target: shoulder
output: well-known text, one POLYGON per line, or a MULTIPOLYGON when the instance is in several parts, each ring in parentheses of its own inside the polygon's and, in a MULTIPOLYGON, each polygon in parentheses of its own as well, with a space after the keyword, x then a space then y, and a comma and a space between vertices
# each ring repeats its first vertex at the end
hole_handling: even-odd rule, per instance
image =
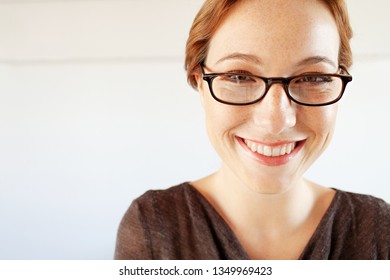
POLYGON ((133 201, 132 205, 141 211, 146 212, 158 214, 168 211, 176 211, 177 208, 185 208, 192 204, 196 201, 199 200, 199 196, 192 186, 186 182, 181 184, 171 187, 167 189, 157 190, 150 190, 146 192, 142 195, 133 201))
POLYGON ((179 185, 174 186, 167 189, 155 190, 149 190, 139 197, 134 200, 125 214, 124 220, 132 219, 136 218, 138 220, 151 222, 154 221, 159 222, 163 216, 165 220, 177 216, 174 214, 185 210, 187 208, 192 204, 196 204, 196 202, 199 198, 196 192, 189 183, 186 182, 179 185))
POLYGON ((233 232, 202 194, 192 185, 188 183, 184 183, 165 190, 154 190, 148 191, 134 201, 125 215, 120 227, 117 244, 117 258, 126 259, 226 259, 246 259, 247 255, 242 249, 233 232))
POLYGON ((152 199, 156 199, 163 198, 170 199, 185 195, 192 191, 192 187, 189 182, 185 182, 165 189, 154 189, 146 191, 145 193, 135 200, 140 202, 145 201, 152 199))
POLYGON ((338 191, 338 194, 341 205, 340 206, 344 208, 348 208, 354 215, 362 216, 367 218, 371 218, 375 217, 376 220, 380 219, 384 219, 389 222, 390 216, 390 205, 384 200, 374 196, 370 195, 356 193, 343 191, 338 191))
POLYGON ((323 259, 360 259, 364 260, 375 259, 390 259, 390 205, 383 200, 373 196, 337 190, 333 200, 316 232, 315 238, 313 238, 308 251, 310 253, 304 258, 313 258, 313 256, 323 259))
POLYGON ((336 213, 339 226, 342 230, 338 231, 339 235, 344 236, 344 244, 350 244, 348 253, 355 249, 356 253, 352 258, 352 255, 347 255, 351 258, 374 259, 390 259, 390 205, 382 199, 373 196, 348 192, 338 191, 338 205, 336 213))
POLYGON ((175 244, 185 237, 186 238, 196 231, 199 215, 202 211, 202 199, 195 189, 188 183, 181 184, 164 190, 149 190, 133 201, 123 217, 119 226, 115 256, 116 259, 178 259, 184 257, 175 244))

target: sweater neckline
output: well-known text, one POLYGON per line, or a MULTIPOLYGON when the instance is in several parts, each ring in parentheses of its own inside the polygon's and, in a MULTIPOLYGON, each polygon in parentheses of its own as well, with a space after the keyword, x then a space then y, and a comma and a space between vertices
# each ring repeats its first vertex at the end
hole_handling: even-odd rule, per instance
MULTIPOLYGON (((338 189, 334 188, 330 188, 335 190, 335 194, 330 204, 320 220, 317 226, 312 235, 309 239, 299 257, 298 260, 302 260, 312 246, 321 236, 329 221, 335 212, 339 204, 340 197, 342 192, 338 189)), ((214 216, 217 217, 220 222, 225 228, 225 229, 236 243, 236 244, 247 260, 251 260, 248 254, 236 235, 229 225, 221 215, 202 193, 198 190, 189 182, 185 182, 184 185, 192 192, 205 204, 206 204, 214 216)))

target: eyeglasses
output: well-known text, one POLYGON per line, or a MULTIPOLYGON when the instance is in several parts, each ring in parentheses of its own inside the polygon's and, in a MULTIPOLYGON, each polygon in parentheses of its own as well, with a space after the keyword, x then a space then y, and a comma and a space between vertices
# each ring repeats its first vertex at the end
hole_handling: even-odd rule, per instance
POLYGON ((347 74, 311 73, 289 77, 275 77, 269 78, 248 74, 236 72, 228 73, 205 73, 204 69, 204 65, 200 65, 202 70, 203 78, 208 84, 212 97, 217 101, 225 104, 234 105, 249 105, 257 102, 264 98, 272 85, 278 83, 283 84, 284 89, 289 99, 301 105, 310 106, 323 106, 333 104, 340 100, 345 90, 347 84, 352 81, 352 77, 344 67, 340 66, 340 69, 347 74))

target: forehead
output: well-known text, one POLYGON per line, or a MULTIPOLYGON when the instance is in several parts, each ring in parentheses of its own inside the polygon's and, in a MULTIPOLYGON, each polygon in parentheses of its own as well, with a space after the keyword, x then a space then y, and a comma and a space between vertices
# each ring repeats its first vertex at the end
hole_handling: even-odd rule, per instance
POLYGON ((250 54, 258 58, 259 63, 270 64, 285 63, 296 63, 311 56, 322 56, 338 61, 339 35, 335 21, 329 9, 322 1, 312 0, 245 0, 238 2, 226 16, 214 34, 211 40, 207 59, 208 63, 215 63, 223 57, 236 53, 250 54))

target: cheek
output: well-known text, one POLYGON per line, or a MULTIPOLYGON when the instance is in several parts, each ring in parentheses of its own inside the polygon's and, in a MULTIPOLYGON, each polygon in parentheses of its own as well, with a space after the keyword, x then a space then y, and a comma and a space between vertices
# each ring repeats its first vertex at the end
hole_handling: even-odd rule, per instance
POLYGON ((206 125, 207 131, 211 141, 215 144, 215 143, 227 138, 233 138, 234 133, 236 128, 243 124, 245 121, 245 113, 241 107, 225 105, 216 101, 210 97, 205 96, 203 99, 203 103, 205 114, 206 125))
POLYGON ((198 85, 198 90, 201 101, 205 114, 207 129, 209 130, 212 128, 218 131, 223 131, 228 129, 238 123, 242 123, 245 118, 246 109, 243 111, 244 107, 227 105, 219 102, 214 99, 211 94, 208 86, 206 82, 200 80, 199 76, 198 85))
POLYGON ((220 104, 213 100, 209 100, 205 99, 204 102, 204 107, 206 124, 209 134, 220 134, 229 129, 229 126, 234 122, 235 122, 234 118, 234 114, 229 113, 230 110, 222 104, 220 104))
POLYGON ((305 116, 305 123, 306 127, 312 131, 317 137, 325 137, 330 139, 333 134, 335 127, 337 116, 338 107, 337 104, 321 107, 308 107, 305 116))

